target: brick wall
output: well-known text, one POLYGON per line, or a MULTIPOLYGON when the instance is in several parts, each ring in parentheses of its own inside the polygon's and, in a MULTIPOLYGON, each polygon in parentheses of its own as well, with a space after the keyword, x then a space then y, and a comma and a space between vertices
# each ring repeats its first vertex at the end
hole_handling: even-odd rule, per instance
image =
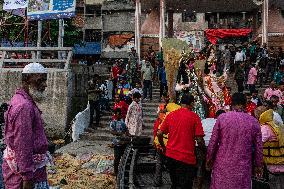
POLYGON ((159 38, 143 37, 141 40, 141 56, 143 60, 145 56, 147 52, 147 50, 150 49, 148 48, 152 46, 152 47, 155 52, 158 52, 160 50, 159 47, 159 38))

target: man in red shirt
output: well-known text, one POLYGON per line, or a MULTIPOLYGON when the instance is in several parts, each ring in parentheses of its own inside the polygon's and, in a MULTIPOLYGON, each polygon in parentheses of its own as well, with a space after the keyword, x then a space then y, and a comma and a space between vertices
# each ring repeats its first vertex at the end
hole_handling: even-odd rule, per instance
POLYGON ((198 115, 191 111, 194 104, 194 97, 188 94, 184 94, 181 99, 181 108, 169 114, 165 119, 157 135, 161 146, 166 151, 166 155, 168 159, 168 167, 172 183, 172 188, 186 189, 191 188, 193 184, 193 180, 195 176, 196 166, 195 144, 197 140, 198 146, 202 149, 202 157, 205 158, 205 150, 204 133, 202 125, 201 120, 198 115), (168 142, 166 148, 163 141, 163 134, 168 134, 168 142))
MULTIPOLYGON (((114 111, 119 108, 121 111, 121 115, 123 120, 125 120, 128 109, 128 105, 119 95, 115 95, 115 100, 113 109, 114 111)), ((113 116, 113 120, 117 119, 117 118, 114 114, 113 116)))
POLYGON ((117 88, 118 78, 122 71, 119 65, 118 61, 116 61, 112 68, 112 72, 113 84, 113 96, 114 98, 115 90, 117 88))
POLYGON ((247 99, 246 107, 246 111, 249 115, 254 116, 254 112, 257 107, 257 105, 253 102, 251 101, 252 97, 251 93, 246 93, 245 95, 247 99))

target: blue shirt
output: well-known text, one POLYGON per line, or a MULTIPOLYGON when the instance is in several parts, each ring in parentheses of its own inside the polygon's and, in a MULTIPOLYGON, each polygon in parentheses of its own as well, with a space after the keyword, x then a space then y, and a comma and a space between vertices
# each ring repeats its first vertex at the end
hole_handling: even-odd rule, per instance
MULTIPOLYGON (((123 134, 127 132, 127 127, 124 121, 122 119, 120 120, 115 120, 111 121, 110 125, 110 129, 115 132, 117 132, 123 134)), ((122 139, 122 137, 120 136, 115 137, 112 141, 113 145, 120 145, 120 143, 122 139)))
POLYGON ((161 83, 166 84, 167 84, 166 73, 165 68, 161 68, 160 73, 160 79, 161 83))

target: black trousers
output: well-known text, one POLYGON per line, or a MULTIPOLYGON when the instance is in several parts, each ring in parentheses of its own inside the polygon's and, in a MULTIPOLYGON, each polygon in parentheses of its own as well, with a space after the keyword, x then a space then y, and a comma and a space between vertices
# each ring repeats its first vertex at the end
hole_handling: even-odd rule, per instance
POLYGON ((117 79, 113 79, 113 89, 112 94, 113 100, 115 96, 115 92, 117 88, 118 79, 116 78, 117 79))
POLYGON ((154 180, 155 180, 154 182, 156 186, 161 186, 162 184, 162 178, 163 166, 166 162, 166 157, 165 155, 160 153, 161 152, 156 152, 156 159, 157 163, 156 161, 155 171, 155 175, 154 180))
POLYGON ((168 92, 168 87, 166 83, 164 83, 160 82, 160 96, 161 98, 164 92, 168 92))
POLYGON ((241 79, 237 79, 236 81, 238 88, 238 92, 241 93, 244 91, 244 80, 243 79, 239 80, 241 79))
POLYGON ((127 145, 115 145, 114 148, 114 172, 116 176, 118 172, 118 168, 119 166, 120 160, 123 155, 127 145))
POLYGON ((255 91, 256 88, 254 84, 250 84, 248 85, 250 92, 251 94, 254 90, 255 91))
POLYGON ((99 100, 95 101, 90 100, 89 102, 90 106, 90 122, 89 126, 92 127, 94 114, 96 111, 96 118, 95 116, 96 125, 99 125, 100 119, 101 110, 100 109, 100 102, 99 100))
POLYGON ((171 189, 192 189, 194 179, 196 174, 196 168, 194 165, 190 165, 176 160, 168 157, 167 160, 167 166, 169 170, 171 180, 172 184, 171 189))
POLYGON ((149 97, 151 101, 152 99, 152 81, 150 80, 144 80, 143 85, 144 85, 143 90, 143 94, 144 98, 147 98, 147 94, 149 91, 149 97))

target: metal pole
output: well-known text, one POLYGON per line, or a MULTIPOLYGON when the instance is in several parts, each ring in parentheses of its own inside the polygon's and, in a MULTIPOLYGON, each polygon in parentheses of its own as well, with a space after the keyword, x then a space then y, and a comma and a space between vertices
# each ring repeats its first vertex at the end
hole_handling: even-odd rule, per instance
POLYGON ((136 4, 135 19, 135 46, 138 56, 138 60, 140 63, 141 57, 141 53, 140 49, 141 51, 140 40, 141 40, 140 37, 140 25, 141 19, 140 21, 141 13, 141 2, 140 0, 136 0, 136 4))
MULTIPOLYGON (((63 28, 63 19, 59 19, 59 27, 58 42, 58 47, 62 47, 62 40, 63 34, 62 36, 63 32, 62 34, 63 28)), ((60 51, 58 51, 58 59, 62 59, 62 55, 60 51)))
POLYGON ((165 34, 165 0, 160 0, 160 30, 159 39, 160 49, 162 46, 162 38, 164 38, 165 34))
POLYGON ((262 18, 263 16, 262 25, 262 45, 266 43, 268 46, 268 16, 269 4, 268 0, 264 0, 263 5, 263 14, 262 18))
POLYGON ((84 20, 83 33, 83 40, 81 41, 85 42, 86 29, 85 28, 86 14, 86 1, 84 0, 84 14, 83 18, 84 20))
POLYGON ((265 16, 266 21, 265 34, 265 43, 267 44, 267 48, 269 44, 267 43, 269 42, 268 39, 268 31, 269 23, 268 19, 269 11, 269 0, 265 0, 266 4, 266 11, 265 9, 266 17, 265 16))
MULTIPOLYGON (((38 48, 41 47, 42 39, 42 21, 38 21, 38 31, 37 46, 38 48)), ((40 59, 41 55, 41 51, 37 51, 37 59, 40 59)))

